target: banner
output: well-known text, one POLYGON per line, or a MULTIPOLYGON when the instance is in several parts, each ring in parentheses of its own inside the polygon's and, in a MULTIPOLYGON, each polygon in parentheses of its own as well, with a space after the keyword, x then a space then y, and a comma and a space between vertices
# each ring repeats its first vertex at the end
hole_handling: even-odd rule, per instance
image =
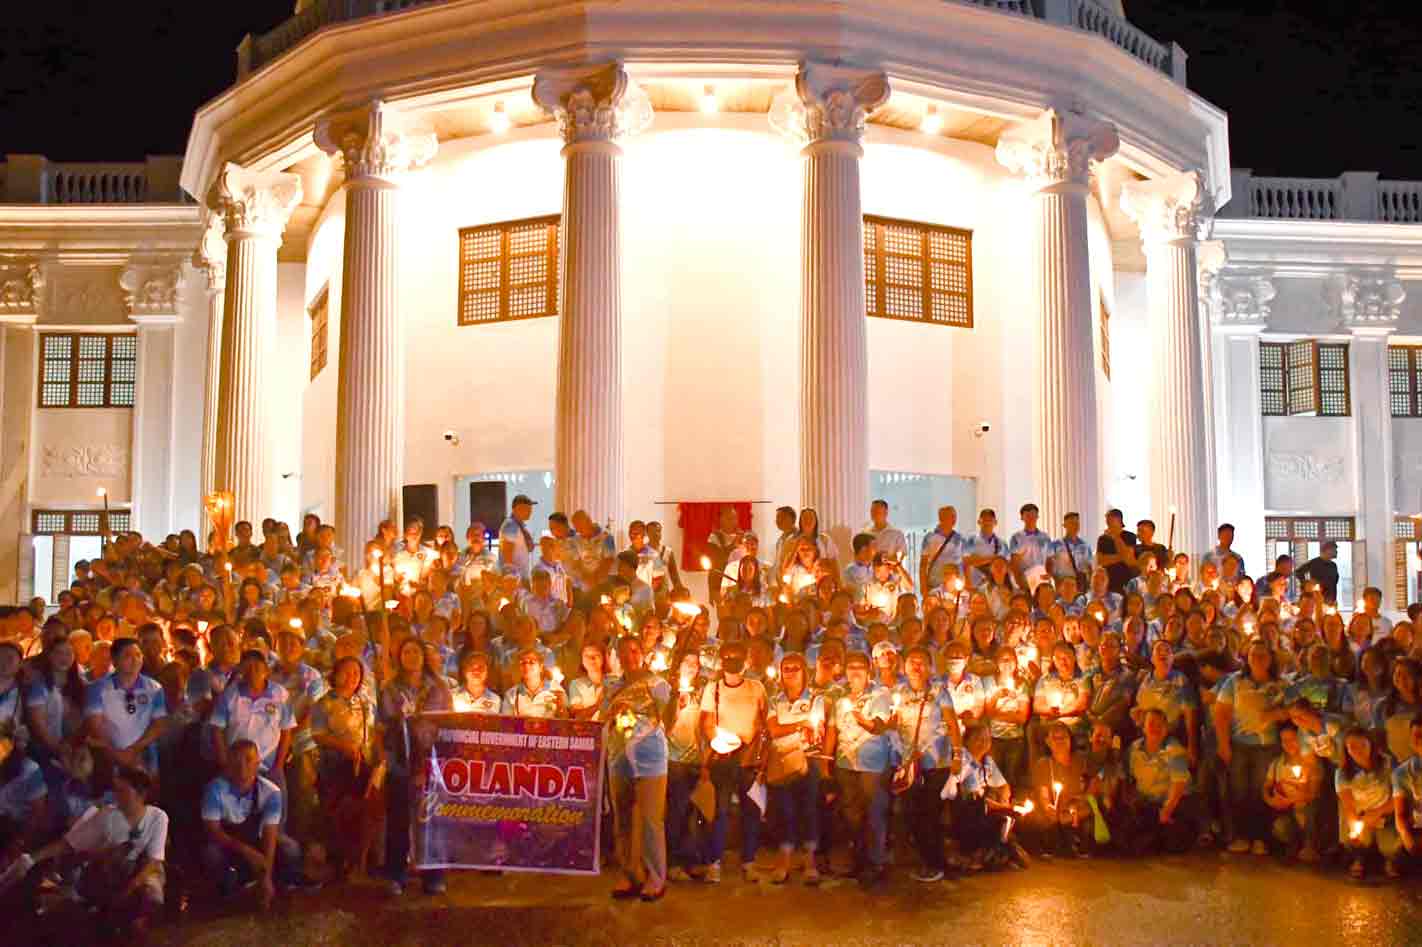
POLYGON ((523 718, 462 713, 419 714, 409 720, 412 742, 419 747, 431 747, 423 756, 428 778, 416 810, 415 835, 416 866, 421 869, 458 868, 567 873, 599 873, 600 811, 604 751, 602 724, 586 721, 523 718))

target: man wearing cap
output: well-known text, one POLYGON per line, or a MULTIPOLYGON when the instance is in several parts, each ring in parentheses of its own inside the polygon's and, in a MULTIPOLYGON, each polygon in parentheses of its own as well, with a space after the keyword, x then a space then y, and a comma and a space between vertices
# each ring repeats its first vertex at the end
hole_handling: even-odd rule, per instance
POLYGON ((511 514, 501 525, 499 533, 499 561, 502 566, 513 566, 522 580, 527 580, 530 572, 530 559, 536 544, 527 526, 535 502, 527 495, 517 494, 511 503, 511 514))

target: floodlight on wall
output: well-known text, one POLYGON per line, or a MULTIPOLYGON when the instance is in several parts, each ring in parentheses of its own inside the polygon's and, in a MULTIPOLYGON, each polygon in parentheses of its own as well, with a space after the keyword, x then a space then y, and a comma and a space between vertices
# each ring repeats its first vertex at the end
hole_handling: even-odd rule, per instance
POLYGON ((712 85, 706 85, 699 100, 699 109, 701 113, 709 115, 719 112, 719 101, 712 85))
POLYGON ((940 133, 943 127, 943 118, 934 105, 928 105, 920 123, 920 129, 923 133, 931 135, 936 135, 940 133))
POLYGON ((510 130, 512 123, 506 111, 504 102, 501 100, 496 102, 490 119, 490 128, 493 133, 502 135, 510 130))

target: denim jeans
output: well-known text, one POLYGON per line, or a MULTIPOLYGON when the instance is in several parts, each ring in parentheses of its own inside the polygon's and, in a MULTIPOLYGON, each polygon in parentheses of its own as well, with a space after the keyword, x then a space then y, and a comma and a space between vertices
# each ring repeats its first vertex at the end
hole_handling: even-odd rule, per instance
MULTIPOLYGON (((385 783, 386 803, 386 874, 390 880, 402 884, 408 880, 414 798, 414 787, 409 769, 391 764, 388 769, 385 783)), ((441 869, 421 872, 423 883, 427 886, 443 879, 444 873, 441 869)))
POLYGON ((819 785, 820 781, 818 768, 812 763, 806 774, 784 785, 769 787, 769 804, 771 811, 777 814, 784 835, 779 846, 782 851, 792 851, 798 848, 811 852, 816 850, 819 837, 819 785))
POLYGON ((703 838, 692 820, 699 823, 700 819, 691 802, 691 795, 700 778, 699 764, 672 762, 668 766, 666 820, 666 839, 668 860, 671 864, 686 867, 697 866, 706 863, 703 838))
POLYGON ((762 815, 755 802, 747 796, 747 791, 753 785, 754 771, 741 766, 736 758, 715 761, 710 767, 710 776, 716 791, 716 808, 709 848, 709 861, 719 863, 723 858, 728 836, 731 801, 734 796, 739 796, 742 863, 748 865, 753 863, 758 849, 762 815))
POLYGON ((840 790, 841 808, 855 846, 857 867, 883 867, 887 861, 887 827, 890 798, 888 788, 890 774, 881 772, 862 772, 839 768, 835 773, 840 790))

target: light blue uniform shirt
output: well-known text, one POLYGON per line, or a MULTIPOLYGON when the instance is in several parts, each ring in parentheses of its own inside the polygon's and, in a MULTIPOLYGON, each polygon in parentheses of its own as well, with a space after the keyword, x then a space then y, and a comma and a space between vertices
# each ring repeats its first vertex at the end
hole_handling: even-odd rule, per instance
POLYGON ((609 767, 624 776, 635 779, 666 776, 668 764, 668 745, 662 721, 662 713, 672 698, 671 686, 660 676, 651 676, 631 684, 608 690, 609 707, 626 705, 633 718, 630 727, 620 711, 614 716, 609 708, 608 734, 609 767))
POLYGON ((1009 557, 1021 554, 1023 571, 1036 566, 1046 568, 1051 551, 1052 540, 1046 533, 1038 529, 1029 531, 1024 529, 1017 532, 1011 537, 1008 548, 1009 557))
POLYGON ((252 813, 254 802, 260 813, 260 824, 264 828, 281 824, 282 796, 279 787, 264 777, 257 776, 255 796, 252 790, 239 793, 225 777, 215 778, 205 786, 201 807, 201 818, 205 821, 213 821, 237 825, 244 823, 252 813))
POLYGON ((932 564, 929 570, 929 587, 934 588, 942 584, 944 568, 949 564, 961 566, 964 553, 965 538, 955 528, 950 534, 945 534, 937 527, 925 536, 922 546, 922 555, 932 564))
POLYGON ((1073 575, 1078 572, 1089 575, 1092 571, 1093 555, 1093 548, 1079 536, 1075 537, 1063 537, 1049 543, 1048 554, 1051 565, 1049 571, 1056 577, 1073 575))
POLYGON ((240 681, 226 690, 214 705, 211 717, 211 725, 227 730, 226 737, 229 746, 241 739, 251 739, 258 748, 261 771, 269 771, 275 761, 275 756, 282 733, 296 727, 287 691, 273 680, 269 680, 261 693, 253 695, 249 693, 246 684, 240 681))
POLYGON ((897 704, 898 722, 895 734, 901 758, 907 759, 916 751, 920 753, 919 762, 920 768, 925 771, 947 766, 951 758, 952 747, 948 732, 944 707, 953 705, 953 698, 945 689, 930 682, 924 692, 915 692, 907 682, 893 689, 891 701, 897 704))
POLYGON ((1278 744, 1277 725, 1262 718, 1263 712, 1281 707, 1285 699, 1285 686, 1282 681, 1272 680, 1262 685, 1254 683, 1245 670, 1230 674, 1220 683, 1217 694, 1217 703, 1232 706, 1231 735, 1232 742, 1250 746, 1273 745, 1278 744))
POLYGON ((1198 707, 1198 699, 1189 680, 1182 672, 1172 669, 1164 680, 1157 679, 1153 673, 1142 680, 1136 694, 1136 704, 1143 711, 1157 709, 1165 714, 1168 726, 1173 732, 1181 723, 1188 708, 1198 707))
POLYGON ((527 526, 510 516, 500 525, 499 540, 511 542, 511 559, 500 564, 514 567, 522 579, 527 580, 530 572, 530 559, 532 552, 526 535, 531 538, 531 533, 527 533, 527 526))
MULTIPOLYGON (((293 672, 288 673, 279 665, 272 670, 270 678, 287 691, 289 710, 294 721, 307 714, 328 689, 325 678, 314 667, 300 661, 293 672)), ((316 749, 312 738, 309 723, 299 728, 293 735, 292 746, 292 756, 316 749)))
POLYGON ((1410 806, 1411 825, 1415 828, 1422 826, 1422 757, 1414 756, 1394 768, 1391 779, 1393 799, 1404 799, 1410 806))
POLYGON ((52 681, 38 678, 25 689, 25 707, 37 713, 44 721, 50 737, 56 740, 63 739, 72 735, 66 728, 64 695, 61 690, 53 686, 52 681))
MULTIPOLYGON (((962 557, 983 556, 1005 556, 1006 551, 1004 543, 996 534, 986 535, 975 533, 964 542, 962 557)), ((977 586, 985 579, 986 571, 975 568, 969 568, 967 579, 969 586, 977 586)))
POLYGON ((22 826, 29 822, 32 804, 46 797, 47 789, 43 775, 37 763, 27 758, 21 761, 17 776, 0 787, 0 817, 22 826))
POLYGON ((852 714, 855 709, 866 719, 888 720, 893 715, 891 694, 888 689, 872 685, 856 698, 847 693, 836 702, 834 714, 838 736, 836 751, 836 764, 838 768, 861 772, 884 772, 891 763, 892 745, 889 730, 875 736, 860 726, 852 714))
POLYGON ((84 718, 100 717, 102 728, 116 749, 126 749, 140 739, 153 721, 165 718, 167 714, 165 693, 162 686, 151 678, 140 674, 131 689, 125 689, 120 685, 116 674, 111 673, 90 685, 86 692, 84 718))
POLYGON ((502 707, 502 715, 537 718, 550 718, 555 715, 557 695, 563 695, 566 703, 566 695, 561 687, 549 680, 543 682, 536 692, 530 691, 523 682, 507 690, 504 696, 502 707))
POLYGON ((1179 742, 1169 737, 1155 753, 1147 751, 1145 737, 1140 737, 1132 745, 1129 752, 1129 775, 1140 796, 1152 804, 1159 805, 1165 802, 1174 784, 1189 784, 1190 778, 1188 755, 1179 742))

